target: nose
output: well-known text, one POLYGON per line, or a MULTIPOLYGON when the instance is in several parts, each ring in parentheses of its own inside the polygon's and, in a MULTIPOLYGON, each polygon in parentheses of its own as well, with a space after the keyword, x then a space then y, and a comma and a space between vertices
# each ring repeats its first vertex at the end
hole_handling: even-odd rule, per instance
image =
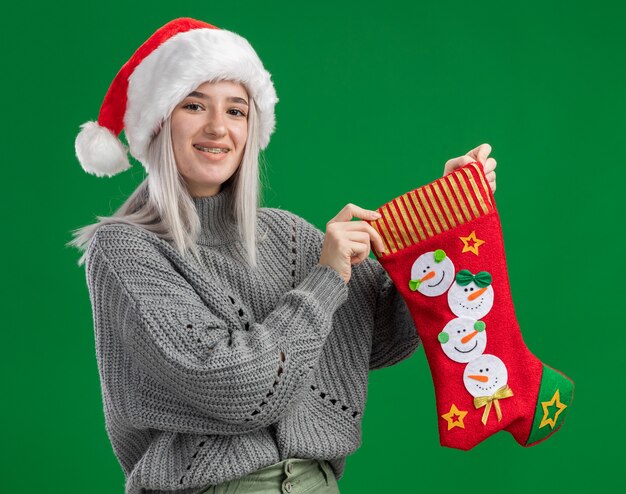
POLYGON ((468 300, 471 301, 479 297, 487 290, 487 287, 484 287, 473 293, 468 296, 468 300))
POLYGON ((419 280, 422 282, 432 278, 435 277, 435 272, 433 271, 431 271, 428 273, 422 278, 419 280))
POLYGON ((478 334, 478 331, 475 331, 465 336, 461 339, 461 342, 464 344, 468 342, 475 336, 478 334))
POLYGON ((489 379, 488 376, 482 375, 469 375, 466 377, 468 377, 477 381, 486 383, 489 379))
POLYGON ((210 135, 221 136, 226 133, 225 117, 221 113, 217 112, 213 112, 207 116, 204 128, 205 133, 210 135))

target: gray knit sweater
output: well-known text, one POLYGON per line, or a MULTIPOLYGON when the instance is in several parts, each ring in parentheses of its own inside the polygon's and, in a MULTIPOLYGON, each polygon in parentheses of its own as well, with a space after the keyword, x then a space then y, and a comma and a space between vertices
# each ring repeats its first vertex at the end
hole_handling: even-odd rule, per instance
POLYGON ((202 223, 202 232, 197 241, 203 258, 202 266, 181 256, 170 243, 145 230, 124 223, 99 226, 88 251, 85 268, 93 313, 97 362, 101 383, 106 429, 126 478, 126 494, 173 492, 190 494, 289 458, 328 459, 338 479, 342 476, 346 457, 359 447, 369 370, 388 366, 412 355, 420 341, 405 303, 378 262, 370 258, 352 268, 352 278, 347 285, 336 271, 319 263, 324 234, 302 218, 281 209, 263 208, 258 210, 257 234, 267 236, 258 245, 258 268, 254 270, 241 261, 244 252, 231 212, 231 190, 226 188, 216 196, 193 198, 202 223))

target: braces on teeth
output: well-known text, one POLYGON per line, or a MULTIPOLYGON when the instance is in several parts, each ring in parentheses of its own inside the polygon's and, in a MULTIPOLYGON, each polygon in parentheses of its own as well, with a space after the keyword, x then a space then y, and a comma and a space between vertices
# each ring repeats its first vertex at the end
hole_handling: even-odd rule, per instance
POLYGON ((220 148, 209 148, 199 145, 195 145, 193 146, 200 150, 205 152, 220 153, 224 153, 228 152, 228 149, 220 148))

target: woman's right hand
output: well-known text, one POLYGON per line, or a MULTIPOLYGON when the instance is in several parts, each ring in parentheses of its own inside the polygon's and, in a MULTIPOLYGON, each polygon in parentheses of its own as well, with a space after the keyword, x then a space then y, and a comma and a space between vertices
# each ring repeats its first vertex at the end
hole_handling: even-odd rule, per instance
POLYGON ((368 257, 370 252, 370 243, 373 242, 379 252, 383 252, 385 248, 382 238, 370 224, 365 221, 351 221, 354 217, 364 220, 374 221, 380 218, 380 214, 376 211, 366 210, 353 204, 347 204, 338 214, 327 223, 325 236, 320 258, 319 264, 328 266, 336 270, 342 277, 347 284, 351 277, 353 264, 358 264, 368 257))

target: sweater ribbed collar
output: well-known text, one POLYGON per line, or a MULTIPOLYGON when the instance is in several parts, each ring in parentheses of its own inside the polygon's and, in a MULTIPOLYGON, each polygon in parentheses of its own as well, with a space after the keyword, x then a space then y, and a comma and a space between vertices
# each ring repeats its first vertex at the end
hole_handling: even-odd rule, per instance
POLYGON ((191 197, 197 211, 201 225, 201 230, 197 239, 197 244, 209 245, 213 246, 232 242, 239 239, 238 231, 233 211, 233 205, 232 186, 223 186, 218 194, 211 196, 191 197))

